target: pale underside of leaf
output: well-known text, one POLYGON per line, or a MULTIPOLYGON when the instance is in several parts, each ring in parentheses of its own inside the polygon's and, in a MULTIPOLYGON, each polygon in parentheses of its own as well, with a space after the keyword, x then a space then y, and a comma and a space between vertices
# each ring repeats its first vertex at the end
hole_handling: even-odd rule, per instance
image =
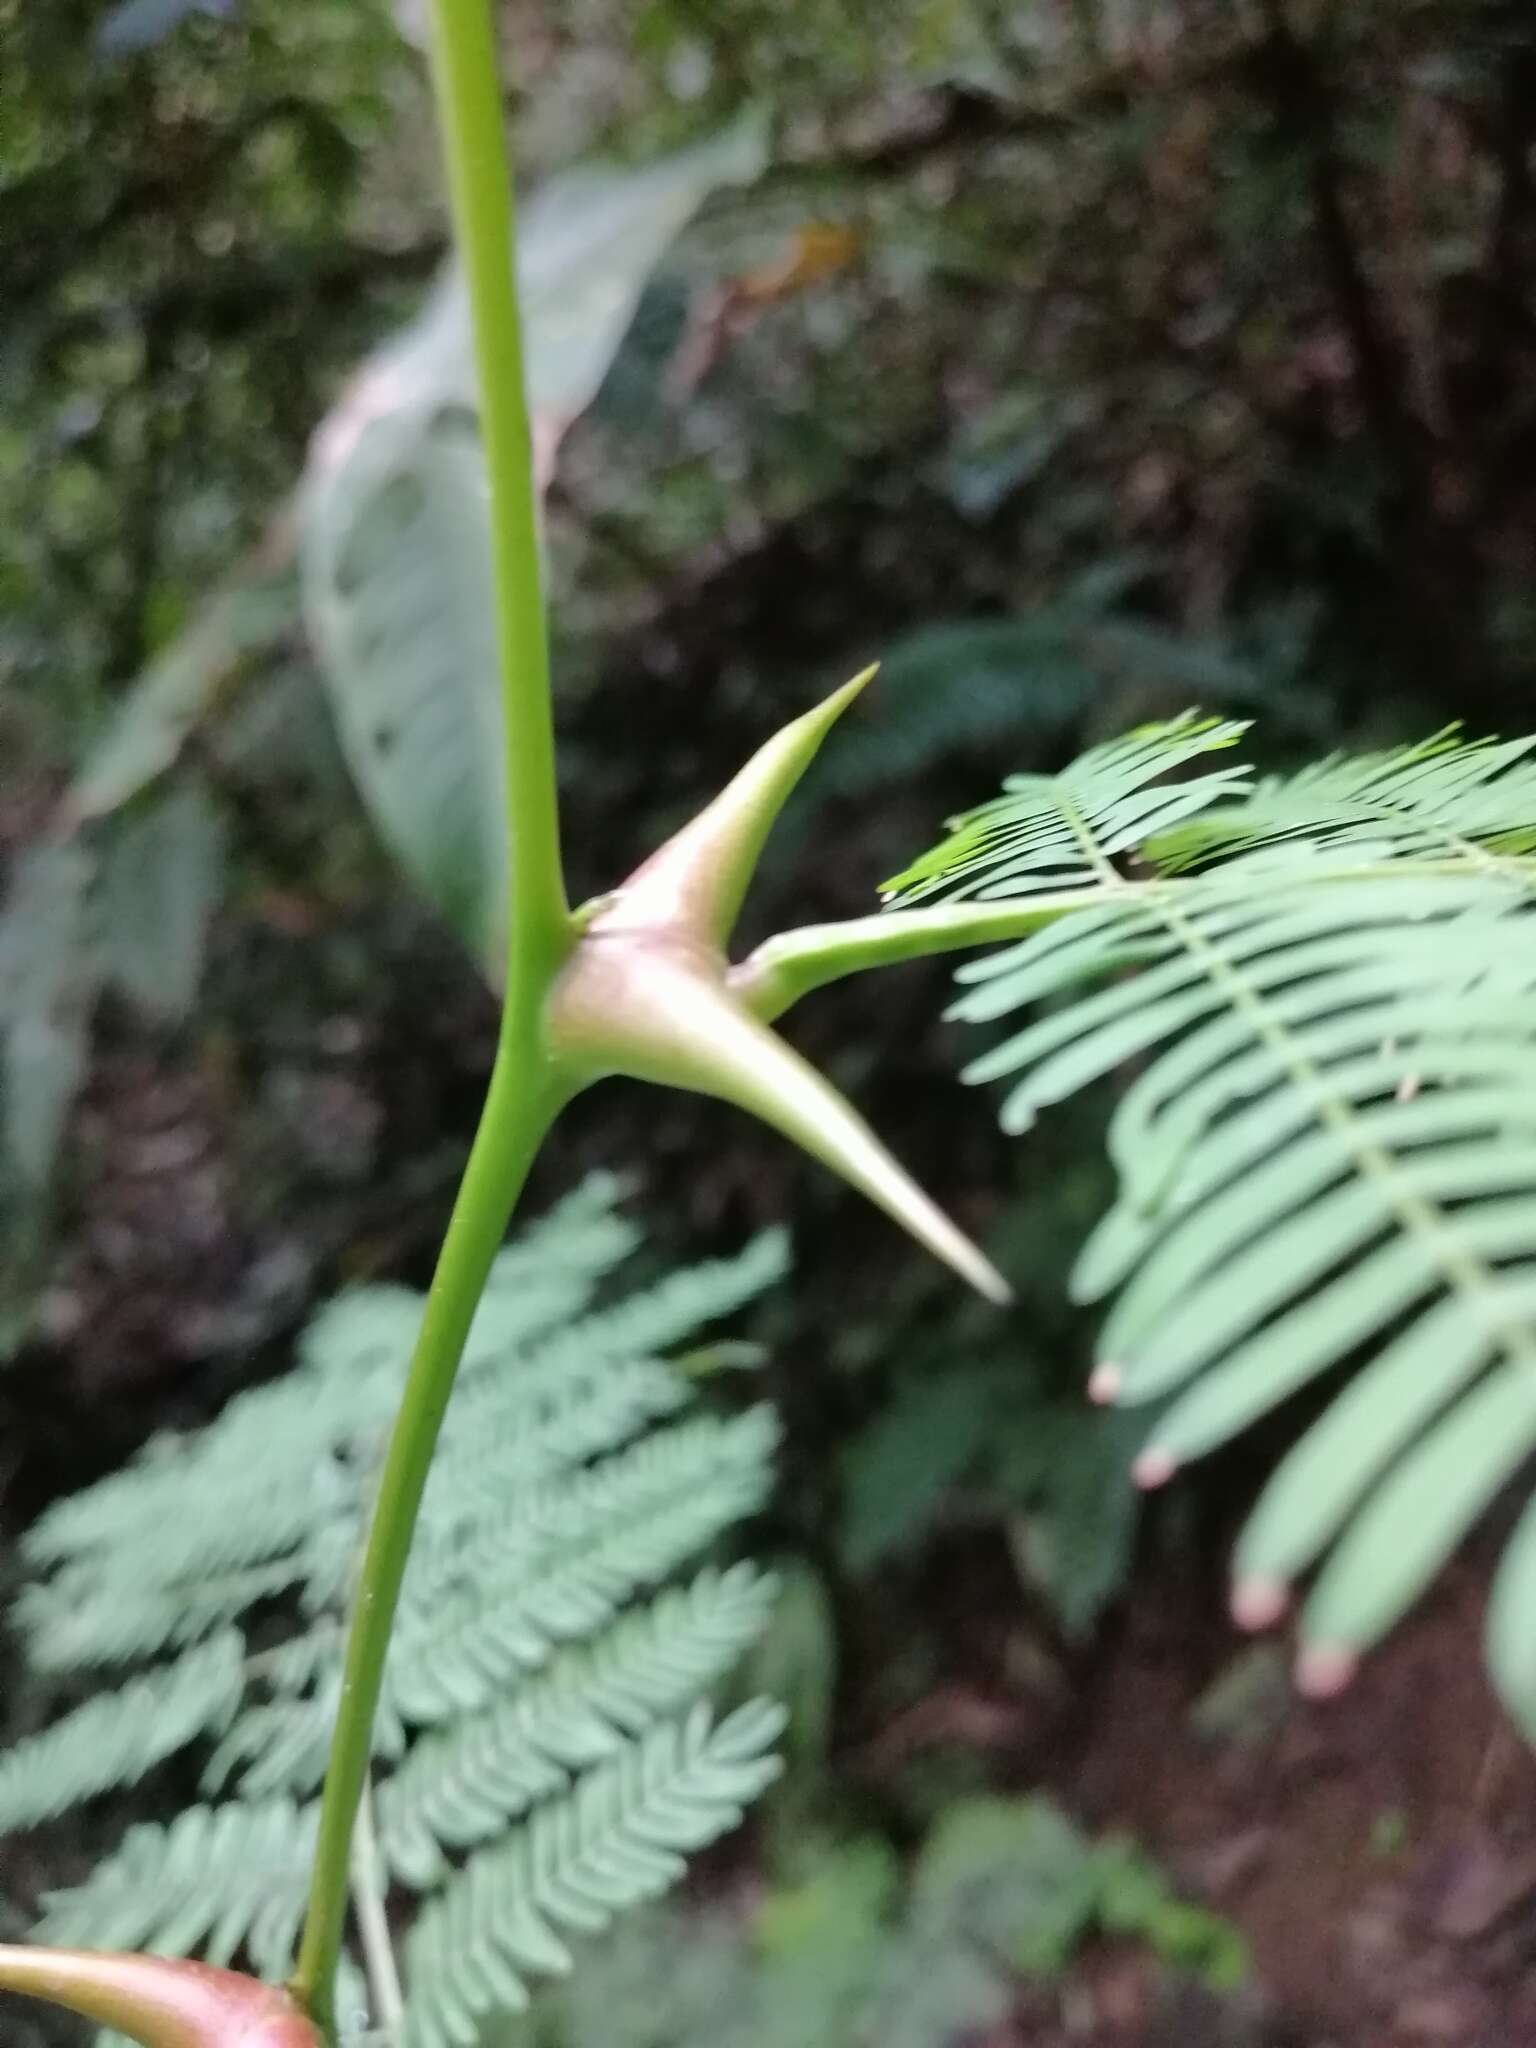
MULTIPOLYGON (((458 929, 495 982, 506 952, 505 781, 488 522, 488 482, 475 414, 476 386, 467 295, 457 270, 449 268, 416 320, 366 364, 315 438, 299 505, 305 613, 349 766, 380 833, 412 879, 458 929)), ((539 483, 547 482, 561 434, 595 397, 657 260, 712 188, 755 178, 765 158, 762 125, 751 120, 643 169, 579 169, 551 182, 526 208, 519 241, 525 356, 539 483)))

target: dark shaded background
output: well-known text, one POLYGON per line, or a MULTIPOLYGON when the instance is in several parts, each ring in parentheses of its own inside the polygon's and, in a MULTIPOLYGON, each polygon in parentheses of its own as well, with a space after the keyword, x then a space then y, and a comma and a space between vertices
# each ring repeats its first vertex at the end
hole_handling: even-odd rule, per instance
MULTIPOLYGON (((507 5, 518 151, 529 177, 599 150, 642 160, 760 102, 774 118, 773 163, 758 185, 712 204, 661 265, 603 394, 567 440, 548 506, 569 867, 578 894, 620 875, 781 720, 875 655, 886 674, 786 818, 744 933, 861 910, 950 810, 1139 718, 1196 702, 1253 716, 1271 762, 1465 721, 1474 732, 1527 727, 1536 693, 1536 19, 1523 0, 772 0, 507 5)), ((219 707, 191 742, 231 848, 197 1006, 170 1027, 107 995, 92 1010, 89 1067, 46 1202, 9 1190, 6 1289, 18 1355, 0 1379, 0 1515, 7 1527, 280 1363, 307 1307, 349 1277, 425 1277, 480 1099, 495 1016, 471 965, 387 866, 340 768, 293 605, 283 614, 284 507, 313 429, 361 353, 411 312, 444 247, 420 60, 386 11, 349 0, 0 4, 0 863, 46 836, 72 769, 145 663, 196 619, 210 586, 254 561, 280 593, 256 654, 221 647, 219 707)), ((1302 1712, 1221 1620, 1224 1533, 1273 1444, 1216 1463, 1133 1539, 1125 1443, 1079 1406, 1087 1334, 1061 1300, 1060 1275, 1102 1192, 1090 1106, 1011 1147, 957 1085, 942 966, 918 966, 808 1004, 794 1034, 1022 1284, 1011 1318, 975 1310, 839 1188, 722 1108, 612 1087, 580 1105, 538 1171, 535 1202, 595 1163, 634 1173, 662 1249, 696 1254, 791 1218, 800 1282, 762 1317, 791 1441, 773 1544, 813 1563, 837 1614, 836 1711, 820 1771, 902 1833, 948 1783, 1054 1784, 1088 1820, 1133 1823, 1256 1942, 1263 2010, 1169 2017, 1131 1963, 1085 1963, 1091 2040, 1231 2039, 1516 2043, 1536 2032, 1536 1781, 1488 1702, 1476 1662, 1476 1554, 1337 1710, 1302 1712), (1070 1481, 1045 1487, 1016 1448, 1059 1427, 1070 1481)), ((58 1853, 43 1845, 0 1884, 14 1917, 58 1853)), ((1006 2038, 1055 2041, 1061 2002, 1006 2038)))

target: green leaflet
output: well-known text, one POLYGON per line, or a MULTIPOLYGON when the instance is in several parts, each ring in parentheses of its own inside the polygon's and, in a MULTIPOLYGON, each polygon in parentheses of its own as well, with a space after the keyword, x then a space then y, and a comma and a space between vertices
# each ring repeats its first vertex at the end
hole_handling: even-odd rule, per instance
POLYGON ((118 1850, 101 1863, 83 1885, 45 1897, 36 1938, 53 1944, 149 1950, 172 1955, 191 1954, 222 1964, 244 1949, 258 1973, 275 1979, 285 1971, 302 1910, 314 1837, 314 1811, 280 1800, 267 1803, 189 1808, 168 1826, 142 1825, 130 1829, 118 1850))
MULTIPOLYGON (((1097 1394, 1130 1402, 1173 1394, 1137 1467, 1148 1484, 1227 1442, 1321 1374, 1365 1362, 1280 1467, 1239 1546, 1239 1608, 1254 1620, 1273 1618, 1294 1575, 1323 1562, 1303 1619, 1303 1679, 1325 1688, 1399 1617, 1536 1442, 1536 974, 1536 773, 1529 742, 1462 744, 1456 734, 1246 787, 1236 775, 1171 783, 1214 732, 1186 718, 1093 751, 1058 777, 1019 777, 900 880, 911 892, 987 895, 1091 882, 1088 905, 964 970, 955 1016, 988 1025, 1056 998, 967 1069, 968 1081, 1008 1080, 1004 1125, 1023 1131, 1039 1109, 1106 1078, 1120 1088, 1109 1135, 1120 1195, 1078 1259, 1072 1290, 1082 1300, 1115 1297, 1101 1333, 1097 1394)), ((1536 1665, 1519 1650, 1515 1603, 1536 1573, 1523 1530, 1497 1594, 1489 1639, 1494 1672, 1523 1725, 1536 1726, 1536 1665)))
POLYGON ((662 1722, 586 1776, 571 1793, 542 1807, 503 1843, 474 1855, 422 1912, 407 1946, 409 2048, 469 2048, 488 2014, 527 2006, 529 1974, 562 1975, 571 1967, 566 1935, 599 1932, 620 1912, 668 1889, 682 1872, 686 1855, 728 1831, 779 1769, 769 1750, 784 1725, 782 1711, 759 1700, 716 1723, 701 1705, 683 1721, 662 1722))
POLYGON ((709 1570, 631 1610, 588 1647, 560 1653, 533 1683, 492 1696, 483 1709, 422 1737, 379 1793, 380 1843, 385 1859, 402 1881, 416 1890, 427 1890, 449 1874, 444 1848, 466 1848, 493 1839, 541 1797, 566 1788, 579 1771, 609 1758, 657 1716, 683 1707, 726 1673, 763 1628, 772 1602, 774 1583, 744 1564, 723 1573, 709 1570))
POLYGON ((1483 850, 1475 865, 1524 889, 1532 886, 1529 871, 1518 858, 1505 861, 1500 854, 1531 831, 1536 808, 1536 765, 1525 760, 1536 740, 1460 742, 1453 727, 1425 742, 1373 755, 1335 756, 1288 778, 1263 781, 1236 807, 1223 806, 1160 835, 1148 850, 1167 871, 1298 839, 1336 852, 1352 845, 1391 846, 1400 857, 1463 856, 1472 846, 1483 850))
POLYGON ((1536 1611, 1536 1503, 1526 1508, 1508 1546, 1494 1584, 1487 1620, 1487 1655, 1494 1681, 1528 1740, 1536 1739, 1536 1631, 1531 1628, 1531 1614, 1536 1611))
POLYGON ((910 904, 934 895, 965 896, 1014 894, 1102 879, 1108 856, 1239 789, 1248 777, 1246 767, 1228 767, 1171 789, 1158 779, 1208 753, 1235 747, 1246 726, 1192 715, 1167 725, 1143 728, 1091 753, 1059 776, 1016 776, 1007 782, 1004 795, 954 820, 950 837, 881 887, 891 902, 910 904))
POLYGON ((181 1023, 190 1013, 201 980, 209 930, 224 883, 224 825, 201 781, 188 777, 167 793, 121 821, 111 841, 104 869, 101 909, 101 950, 104 970, 147 1015, 167 1023, 181 1023))
MULTIPOLYGON (((420 1987, 408 1986, 409 2024, 438 2039, 443 1974, 457 1986, 512 1967, 456 1897, 464 1851, 491 1871, 510 1926, 571 1926, 572 1897, 607 1914, 671 1881, 689 1850, 727 1827, 771 1774, 779 1713, 760 1702, 715 1726, 705 1704, 766 1625, 775 1585, 755 1569, 701 1558, 766 1494, 778 1431, 766 1407, 714 1414, 665 1355, 750 1301, 785 1270, 780 1236, 615 1297, 611 1280, 638 1241, 611 1180, 597 1179, 526 1230, 500 1254, 479 1308, 424 1509, 375 1735, 373 1770, 379 1877, 403 1923, 422 1915, 420 1987)), ((162 1827, 133 1827, 82 1884, 46 1900, 41 1939, 244 1960, 270 1979, 288 1971, 314 1850, 315 1808, 341 1681, 342 1624, 382 1448, 422 1309, 419 1295, 387 1285, 347 1292, 313 1317, 288 1376, 237 1398, 205 1429, 151 1443, 124 1471, 52 1507, 29 1534, 17 1620, 34 1664, 117 1681, 0 1759, 0 1826, 30 1826, 195 1747, 205 1758, 202 1804, 162 1827)), ((344 2003, 366 2005, 355 1969, 344 2003)))
POLYGON ((161 1669, 90 1700, 37 1734, 24 1739, 0 1756, 0 1831, 27 1828, 114 1787, 132 1784, 167 1757, 201 1736, 220 1733, 235 1712, 244 1685, 243 1641, 237 1631, 224 1630, 161 1669))
MULTIPOLYGON (((1455 1299, 1441 1301, 1377 1356, 1340 1395, 1283 1460, 1248 1520, 1237 1551, 1239 1576, 1285 1583, 1309 1566, 1336 1535, 1371 1486, 1420 1432, 1482 1369, 1497 1346, 1497 1328, 1485 1317, 1469 1316, 1455 1299)), ((1512 1322, 1536 1312, 1536 1291, 1527 1283, 1500 1287, 1505 1313, 1512 1322)))
POLYGON ((1310 1641, 1326 1650, 1363 1648, 1378 1639, 1421 1593, 1448 1553, 1528 1456, 1536 1426, 1536 1378, 1524 1361, 1490 1373, 1390 1472, 1363 1507, 1333 1550, 1306 1605, 1306 1632, 1310 1641))

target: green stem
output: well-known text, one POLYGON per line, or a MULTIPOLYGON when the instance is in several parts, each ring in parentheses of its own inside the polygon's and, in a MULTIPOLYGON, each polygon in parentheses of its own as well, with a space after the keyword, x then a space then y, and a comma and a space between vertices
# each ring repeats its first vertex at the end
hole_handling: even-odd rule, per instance
POLYGON ((517 292, 515 218, 489 0, 431 0, 433 76, 451 198, 455 245, 464 270, 471 311, 483 440, 489 477, 496 629, 503 700, 509 854, 509 928, 515 947, 548 965, 569 926, 560 859, 547 631, 541 581, 538 516, 517 292))
POLYGON ((758 1018, 769 1023, 807 994, 831 982, 868 969, 1025 936, 1064 915, 1101 905, 1106 891, 1095 885, 992 904, 961 903, 922 909, 883 912, 864 918, 801 928, 769 938, 729 973, 730 988, 758 1018))
MULTIPOLYGON (((815 989, 856 973, 926 957, 1021 938, 1066 915, 1113 904, 1118 908, 1180 900, 1198 887, 1205 902, 1224 888, 1241 897, 1251 894, 1253 883, 1239 871, 1214 870, 1196 879, 1178 876, 1141 881, 1114 880, 991 902, 957 902, 930 907, 881 912, 868 917, 800 928, 769 938, 729 972, 729 989, 761 1020, 770 1023, 815 989)), ((1314 878, 1341 885, 1373 882, 1410 883, 1430 874, 1454 877, 1470 872, 1467 860, 1347 862, 1314 878)))
POLYGON ((353 1835, 368 1777, 373 1729, 398 1601, 425 1486, 462 1351, 489 1269, 540 1143, 570 1091, 550 1063, 542 1016, 552 982, 576 938, 561 871, 546 628, 542 598, 531 438, 524 387, 511 190, 488 0, 432 0, 433 70, 448 169, 456 246, 464 266, 473 329, 489 481, 496 620, 505 742, 509 930, 507 978, 499 1044, 482 1115, 437 1265, 381 1477, 350 1622, 340 1703, 323 1792, 311 1891, 292 1991, 329 2040, 334 2040, 334 1975, 346 1925, 353 1835))
POLYGON ((369 1769, 373 1728, 399 1595, 430 1466, 459 1361, 490 1265, 502 1242, 513 1205, 563 1096, 537 1083, 541 1052, 520 1033, 504 1029, 483 1115, 433 1278, 401 1405, 390 1439, 350 1623, 338 1716, 324 1788, 309 1904, 292 1991, 328 2037, 333 2036, 332 1984, 346 1924, 352 1836, 369 1769))

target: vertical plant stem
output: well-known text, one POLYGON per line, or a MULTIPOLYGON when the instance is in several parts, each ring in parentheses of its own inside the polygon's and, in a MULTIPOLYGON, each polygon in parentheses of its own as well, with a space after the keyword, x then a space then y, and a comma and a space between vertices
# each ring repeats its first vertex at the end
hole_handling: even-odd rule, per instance
POLYGON ((524 386, 511 192, 489 0, 432 0, 433 71, 449 179, 455 243, 464 268, 472 319, 488 474, 495 603, 506 757, 509 932, 506 989, 497 1053, 482 1116, 441 1251, 383 1469, 350 1622, 340 1703, 323 1793, 310 1897, 292 1991, 330 2041, 334 2039, 334 1975, 346 1924, 353 1833, 368 1780, 372 1735, 396 1609, 425 1485, 462 1350, 490 1266, 539 1145, 567 1095, 544 1043, 543 1010, 552 981, 575 939, 560 863, 546 624, 542 599, 531 441, 524 386))
POLYGON ((504 1028, 485 1108, 435 1272, 401 1405, 390 1438, 350 1622, 339 1707, 323 1793, 309 1903, 292 1991, 329 2039, 334 2036, 333 1983, 347 1916, 352 1835, 369 1768, 372 1733, 398 1600, 425 1485, 459 1361, 479 1297, 515 1201, 560 1100, 539 1087, 513 1031, 504 1028))
POLYGON ((512 950, 544 965, 567 931, 568 920, 559 849, 547 627, 543 602, 531 431, 527 408, 515 254, 515 220, 489 0, 431 0, 432 68, 451 196, 455 245, 463 267, 471 306, 482 432, 490 481, 495 612, 503 697, 510 874, 509 917, 512 950))

